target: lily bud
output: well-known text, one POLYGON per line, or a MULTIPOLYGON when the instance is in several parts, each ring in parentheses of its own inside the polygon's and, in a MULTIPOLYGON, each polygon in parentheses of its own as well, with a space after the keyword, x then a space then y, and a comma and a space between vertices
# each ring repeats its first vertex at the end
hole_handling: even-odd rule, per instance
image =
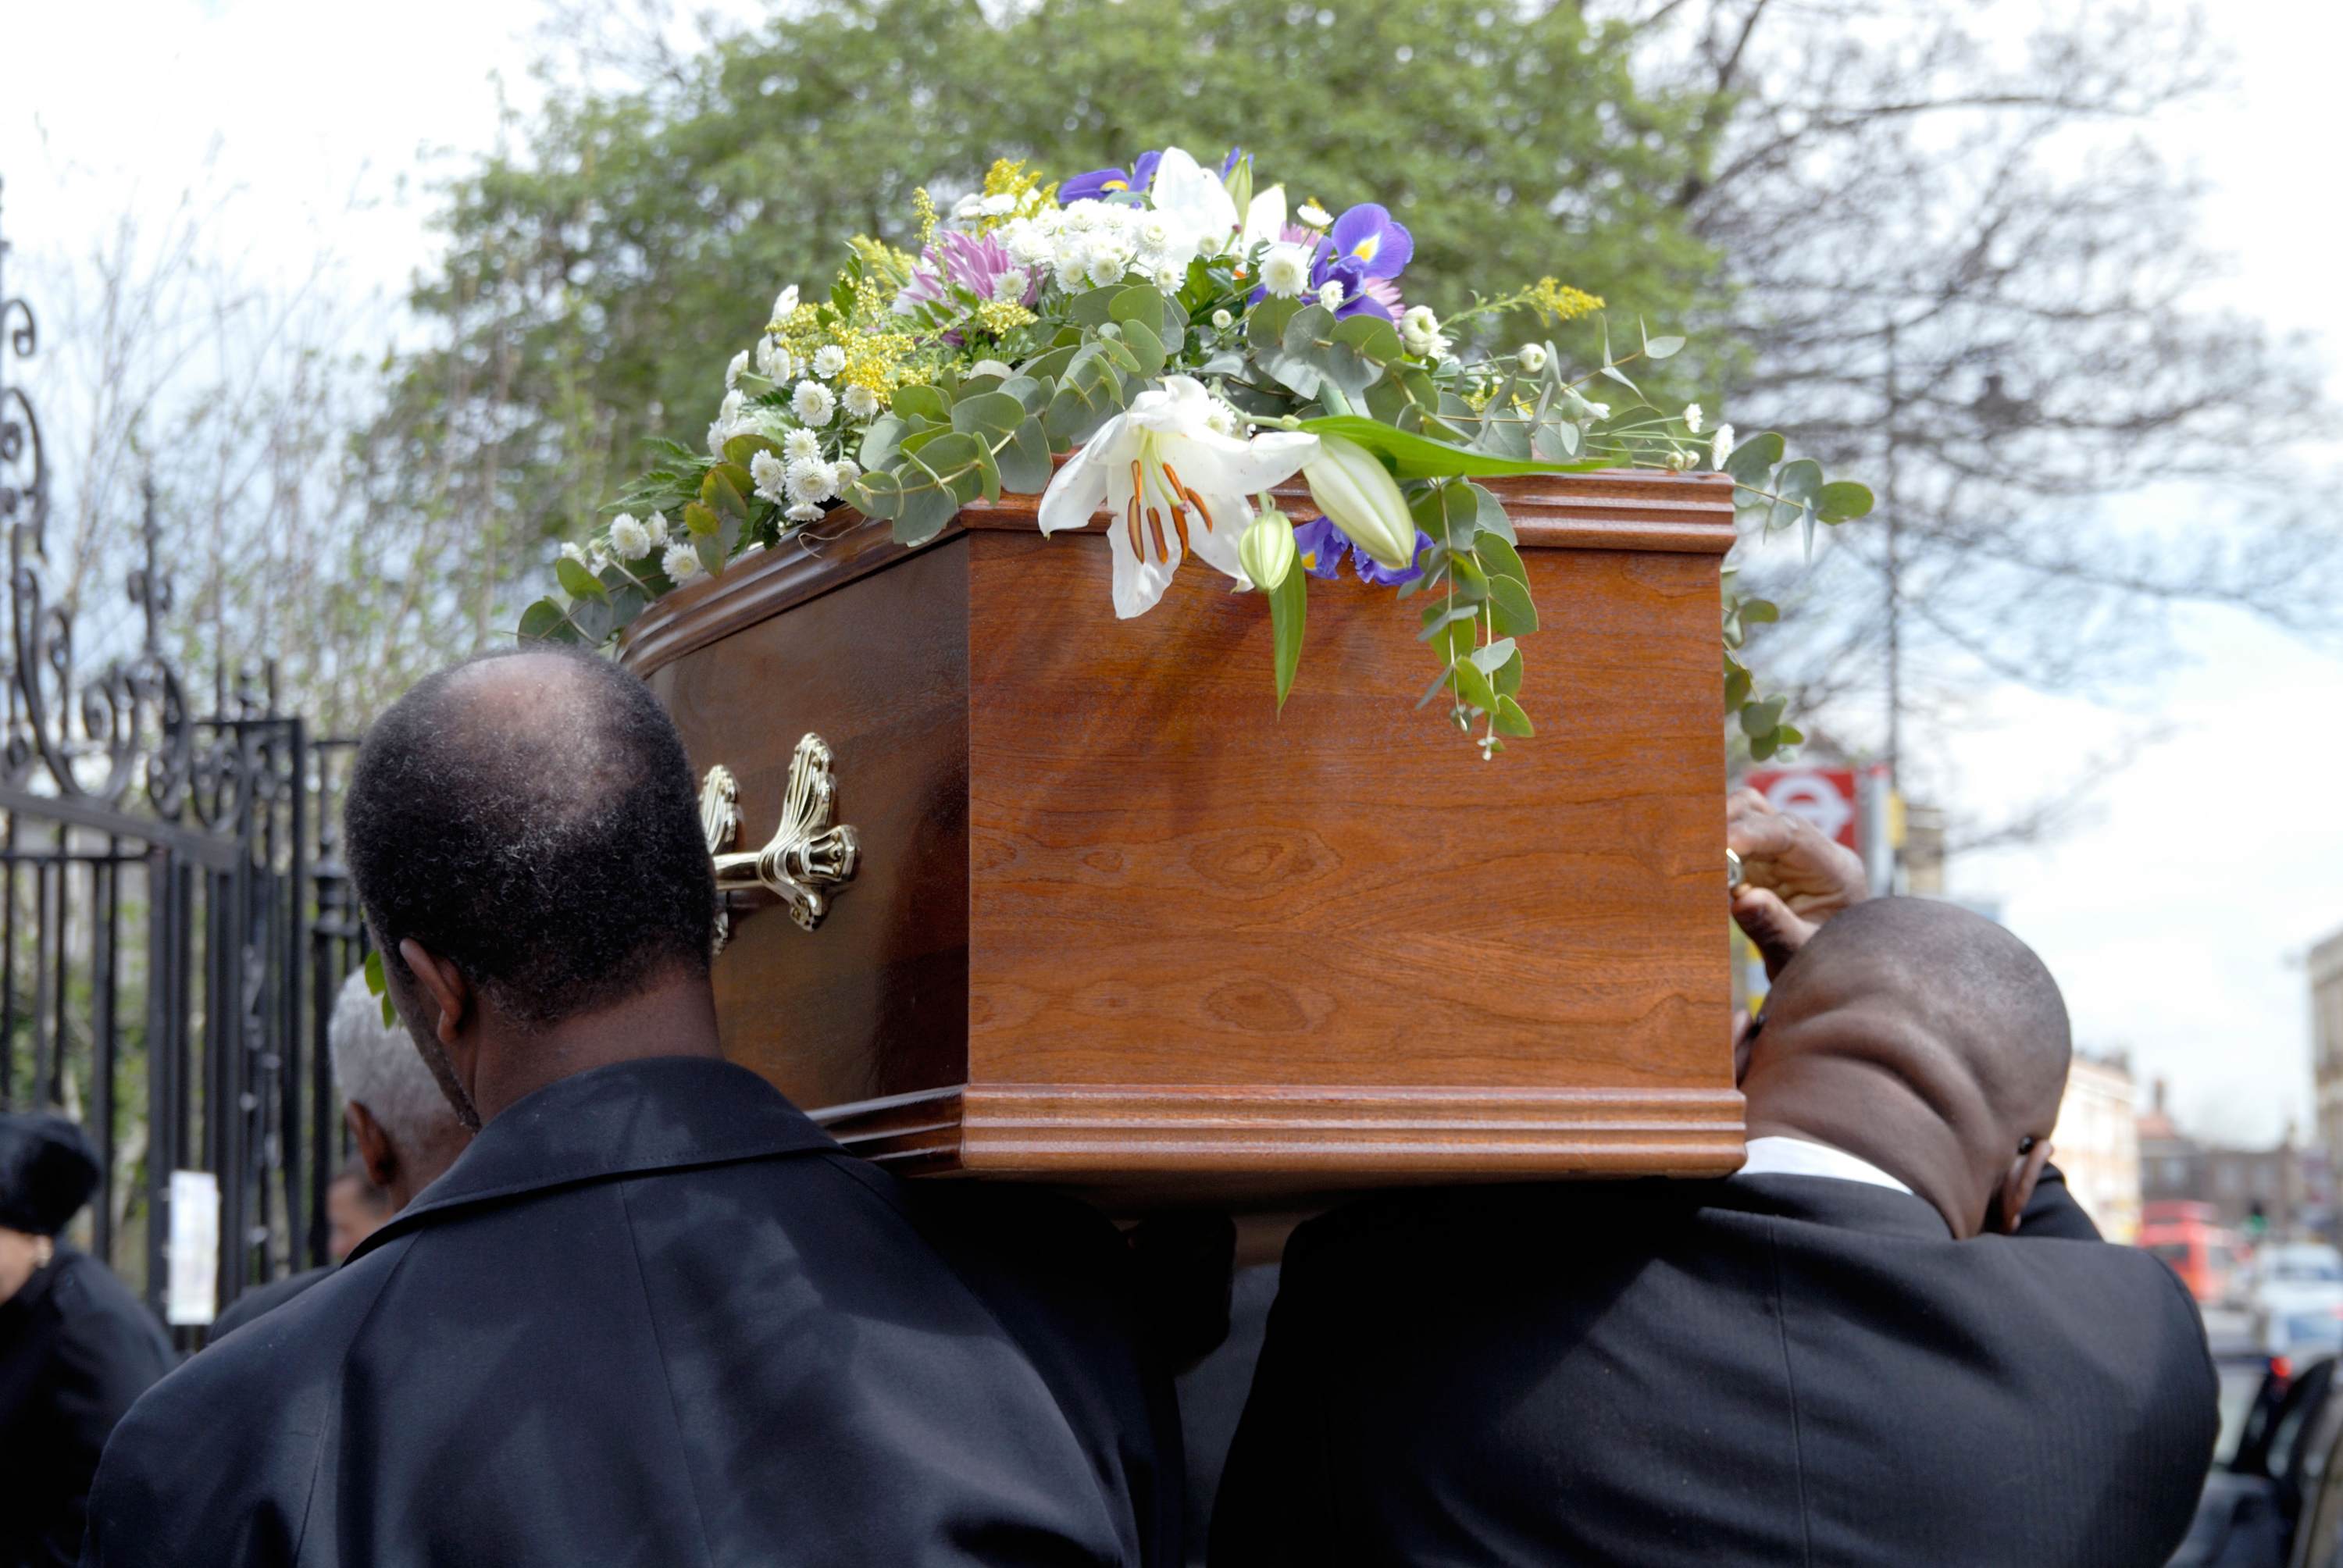
POLYGON ((1417 530, 1398 485, 1378 457, 1361 445, 1341 437, 1322 434, 1317 455, 1302 468, 1313 498, 1325 516, 1360 549, 1386 568, 1402 570, 1412 565, 1417 530))
POLYGON ((1247 578, 1257 587, 1266 591, 1278 588, 1293 568, 1298 558, 1292 520, 1281 511, 1271 509, 1261 514, 1239 540, 1238 560, 1247 578))
POLYGON ((1253 194, 1253 180, 1251 156, 1241 156, 1224 183, 1235 210, 1240 214, 1246 213, 1252 202, 1253 194))

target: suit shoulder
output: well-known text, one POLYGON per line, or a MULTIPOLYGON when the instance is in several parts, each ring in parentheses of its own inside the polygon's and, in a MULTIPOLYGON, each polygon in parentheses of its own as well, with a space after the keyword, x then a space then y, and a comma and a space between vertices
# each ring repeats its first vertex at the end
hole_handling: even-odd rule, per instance
POLYGON ((100 1261, 77 1252, 65 1261, 64 1271, 52 1288, 52 1299, 59 1314, 61 1341, 151 1366, 146 1381, 161 1376, 173 1358, 168 1340, 150 1312, 100 1261))
POLYGON ((1645 1245, 1657 1230, 1695 1215, 1715 1195, 1717 1182, 1654 1180, 1581 1181, 1394 1190, 1361 1198, 1298 1226, 1285 1250, 1287 1270, 1335 1270, 1352 1266, 1387 1267, 1394 1255, 1475 1258, 1512 1252, 1526 1239, 1567 1228, 1574 1247, 1584 1251, 1616 1244, 1645 1245))

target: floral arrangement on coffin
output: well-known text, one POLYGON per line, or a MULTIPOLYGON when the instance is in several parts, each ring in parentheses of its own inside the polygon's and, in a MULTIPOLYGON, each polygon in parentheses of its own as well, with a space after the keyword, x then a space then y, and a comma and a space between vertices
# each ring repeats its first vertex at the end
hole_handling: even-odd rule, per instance
MULTIPOLYGON (((1527 309, 1550 327, 1600 310, 1602 301, 1549 277, 1443 321, 1401 293, 1413 239, 1382 206, 1289 208, 1282 186, 1255 191, 1251 159, 1232 152, 1215 172, 1176 146, 1051 186, 1006 159, 944 219, 922 189, 918 256, 862 237, 824 300, 783 288, 760 340, 731 361, 704 455, 675 444, 619 497, 608 527, 555 563, 560 591, 525 612, 522 637, 602 643, 662 594, 816 524, 838 506, 891 519, 900 542, 924 543, 976 498, 1039 491, 1041 531, 1080 528, 1105 510, 1118 616, 1145 614, 1190 556, 1268 601, 1280 709, 1300 665, 1309 580, 1333 578, 1346 558, 1362 581, 1413 599, 1436 672, 1419 707, 1445 696, 1449 719, 1489 757, 1534 729, 1522 700, 1522 639, 1539 627, 1510 521, 1483 477, 1629 467, 1730 473, 1737 507, 1778 528, 1838 523, 1869 510, 1870 492, 1785 455, 1781 437, 1706 428, 1699 405, 1663 411, 1644 397, 1629 369, 1680 352, 1682 337, 1641 336, 1636 347, 1574 376, 1550 340, 1500 356, 1458 348, 1473 327, 1527 309), (1269 489, 1301 473, 1323 517, 1298 527, 1272 505, 1269 489)), ((1743 623, 1775 618, 1773 606, 1735 597, 1728 572, 1724 619, 1726 697, 1759 759, 1798 739, 1776 700, 1758 701, 1737 655, 1743 623)))

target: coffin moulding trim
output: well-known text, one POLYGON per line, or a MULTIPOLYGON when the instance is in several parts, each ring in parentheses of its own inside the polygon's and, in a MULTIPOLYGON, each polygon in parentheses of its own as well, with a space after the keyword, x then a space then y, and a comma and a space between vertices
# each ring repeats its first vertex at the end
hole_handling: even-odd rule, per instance
MULTIPOLYGON (((1004 495, 998 503, 973 502, 931 539, 910 548, 894 542, 891 523, 843 508, 828 515, 811 543, 794 536, 780 546, 734 560, 721 574, 664 596, 632 624, 622 637, 619 660, 642 678, 726 636, 971 530, 1031 529, 1037 526, 1038 496, 1004 495)), ((1490 479, 1483 483, 1510 506, 1540 506, 1563 512, 1561 518, 1514 518, 1520 548, 1724 554, 1735 543, 1731 479, 1721 474, 1673 475, 1642 470, 1614 470, 1589 474, 1490 479)), ((1305 487, 1293 483, 1272 490, 1281 506, 1300 521, 1319 516, 1305 487)), ((1101 512, 1084 531, 1101 533, 1109 521, 1101 512)))
POLYGON ((1720 1176, 1738 1168, 1744 1157, 1744 1103, 1735 1090, 1498 1089, 1412 1086, 1362 1088, 1292 1085, 1078 1085, 970 1084, 823 1108, 809 1113, 849 1151, 901 1171, 1007 1171, 1071 1181, 1091 1176, 1124 1182, 1143 1172, 1295 1176, 1322 1171, 1351 1185, 1442 1174, 1491 1179, 1614 1172, 1648 1174, 1659 1154, 1674 1175, 1720 1176))

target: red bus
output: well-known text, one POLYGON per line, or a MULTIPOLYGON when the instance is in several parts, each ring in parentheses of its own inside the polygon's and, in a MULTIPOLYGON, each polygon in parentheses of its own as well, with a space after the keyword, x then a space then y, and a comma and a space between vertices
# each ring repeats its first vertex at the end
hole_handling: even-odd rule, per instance
POLYGON ((2199 1303, 2217 1303, 2227 1299, 2242 1251, 2238 1236, 2218 1225, 2218 1211, 2213 1204, 2182 1201, 2163 1201, 2144 1205, 2137 1244, 2171 1266, 2199 1303))

